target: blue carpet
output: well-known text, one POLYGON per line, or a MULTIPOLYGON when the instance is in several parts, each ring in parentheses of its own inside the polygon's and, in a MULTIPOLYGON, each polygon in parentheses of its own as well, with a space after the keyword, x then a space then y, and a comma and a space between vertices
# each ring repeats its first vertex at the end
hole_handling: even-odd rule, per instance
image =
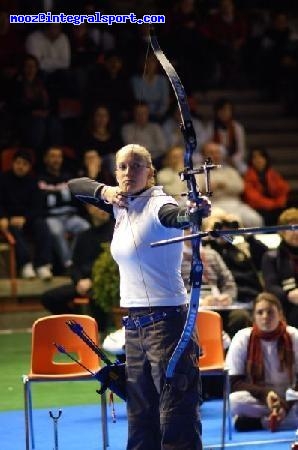
MULTIPOLYGON (((62 415, 58 422, 58 432, 59 450, 102 450, 100 418, 100 405, 85 406, 67 407, 62 408, 62 415)), ((267 431, 240 433, 233 431, 232 441, 227 441, 226 448, 237 450, 289 450, 291 442, 294 438, 294 431, 271 433, 267 431)), ((0 412, 0 450, 24 450, 25 446, 24 421, 23 411, 0 412)), ((221 401, 210 401, 204 403, 201 410, 203 429, 204 450, 214 450, 220 448, 221 410, 221 401)), ((53 420, 49 417, 49 409, 35 409, 34 414, 36 450, 52 450, 54 446, 54 433, 53 420)), ((115 403, 117 423, 112 423, 110 407, 108 408, 109 426, 109 450, 125 450, 125 446, 127 434, 127 425, 125 403, 115 403)), ((57 410, 52 410, 55 415, 57 410)))

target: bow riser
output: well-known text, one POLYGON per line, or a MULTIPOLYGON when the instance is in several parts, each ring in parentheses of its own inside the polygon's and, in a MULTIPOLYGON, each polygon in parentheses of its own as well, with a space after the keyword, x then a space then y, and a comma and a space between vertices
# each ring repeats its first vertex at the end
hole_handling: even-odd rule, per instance
MULTIPOLYGON (((162 51, 155 35, 150 35, 151 46, 156 57, 167 75, 172 86, 177 100, 181 118, 181 129, 184 139, 185 145, 184 168, 181 175, 181 179, 187 181, 188 193, 188 199, 198 205, 200 201, 200 193, 197 189, 196 179, 194 173, 189 173, 193 168, 193 162, 192 157, 197 145, 196 136, 193 125, 186 94, 180 79, 174 68, 162 51)), ((176 366, 192 337, 199 305, 200 291, 203 268, 202 262, 200 256, 200 235, 192 241, 192 252, 191 287, 189 309, 183 331, 179 341, 170 359, 166 372, 166 377, 168 382, 173 378, 176 366)), ((192 233, 196 233, 199 229, 199 225, 194 225, 190 228, 192 233)))

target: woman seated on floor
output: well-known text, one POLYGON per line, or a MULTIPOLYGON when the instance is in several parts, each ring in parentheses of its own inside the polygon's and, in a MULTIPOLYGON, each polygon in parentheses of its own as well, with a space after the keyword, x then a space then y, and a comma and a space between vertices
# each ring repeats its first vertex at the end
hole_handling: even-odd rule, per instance
POLYGON ((297 378, 298 370, 298 358, 294 358, 298 353, 298 330, 285 324, 280 301, 272 294, 264 292, 257 296, 253 309, 253 326, 240 330, 233 338, 228 352, 226 361, 230 376, 231 388, 230 400, 232 414, 235 418, 235 428, 239 431, 255 430, 264 428, 274 430, 296 429, 298 422, 298 404, 294 401, 286 401, 286 392, 288 388, 298 388, 297 378))

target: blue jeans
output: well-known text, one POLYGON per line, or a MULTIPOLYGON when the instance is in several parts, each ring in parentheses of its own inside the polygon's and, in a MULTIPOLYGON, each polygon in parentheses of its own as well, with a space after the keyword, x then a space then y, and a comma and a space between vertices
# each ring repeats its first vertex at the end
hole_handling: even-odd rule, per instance
POLYGON ((91 227, 90 226, 89 222, 83 218, 77 215, 61 215, 59 216, 47 217, 46 221, 53 239, 53 244, 60 262, 64 268, 67 263, 71 261, 72 257, 72 250, 66 237, 66 233, 70 233, 75 238, 81 232, 91 227))
MULTIPOLYGON (((195 343, 191 342, 177 365, 174 379, 168 387, 165 382, 165 373, 169 359, 172 354, 182 332, 186 315, 185 308, 164 320, 146 327, 133 330, 126 329, 126 340, 125 344, 126 352, 128 431, 128 439, 127 450, 202 450, 201 433, 201 424, 198 410, 200 401, 201 389, 199 370, 196 363, 197 355, 197 347, 195 343)), ((129 313, 135 317, 158 310, 166 310, 170 308, 140 308, 129 313)))
POLYGON ((34 255, 33 260, 35 267, 39 267, 48 264, 52 263, 52 243, 46 221, 42 218, 37 218, 28 221, 23 228, 11 226, 10 230, 16 241, 16 247, 15 245, 17 265, 19 268, 32 261, 30 241, 28 238, 28 232, 34 245, 34 255))

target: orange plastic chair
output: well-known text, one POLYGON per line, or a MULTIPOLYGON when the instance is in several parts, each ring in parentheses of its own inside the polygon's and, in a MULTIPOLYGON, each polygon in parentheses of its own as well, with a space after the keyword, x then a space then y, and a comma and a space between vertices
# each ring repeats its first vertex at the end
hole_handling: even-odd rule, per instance
MULTIPOLYGON (((67 320, 74 320, 80 324, 91 339, 98 345, 99 337, 97 323, 94 318, 84 315, 65 314, 63 315, 54 315, 41 318, 34 322, 32 329, 31 367, 28 375, 23 375, 26 437, 26 450, 30 450, 30 436, 32 449, 34 449, 35 445, 33 425, 33 414, 31 384, 35 382, 64 381, 94 381, 93 375, 72 360, 59 362, 55 361, 58 351, 54 345, 54 342, 64 347, 67 352, 75 355, 76 359, 84 366, 88 368, 91 372, 95 373, 100 369, 100 365, 98 357, 79 337, 72 332, 66 324, 67 320)), ((101 413, 103 444, 103 449, 106 449, 108 445, 107 423, 106 398, 105 393, 101 395, 101 413)))
POLYGON ((223 401, 222 426, 221 443, 221 447, 223 450, 225 446, 226 426, 226 419, 228 414, 228 434, 230 441, 232 438, 232 424, 231 420, 229 396, 230 391, 228 370, 225 366, 225 359, 222 338, 222 318, 216 311, 207 311, 199 310, 196 323, 196 328, 198 335, 201 354, 198 360, 201 376, 214 375, 222 375, 224 378, 223 401))

